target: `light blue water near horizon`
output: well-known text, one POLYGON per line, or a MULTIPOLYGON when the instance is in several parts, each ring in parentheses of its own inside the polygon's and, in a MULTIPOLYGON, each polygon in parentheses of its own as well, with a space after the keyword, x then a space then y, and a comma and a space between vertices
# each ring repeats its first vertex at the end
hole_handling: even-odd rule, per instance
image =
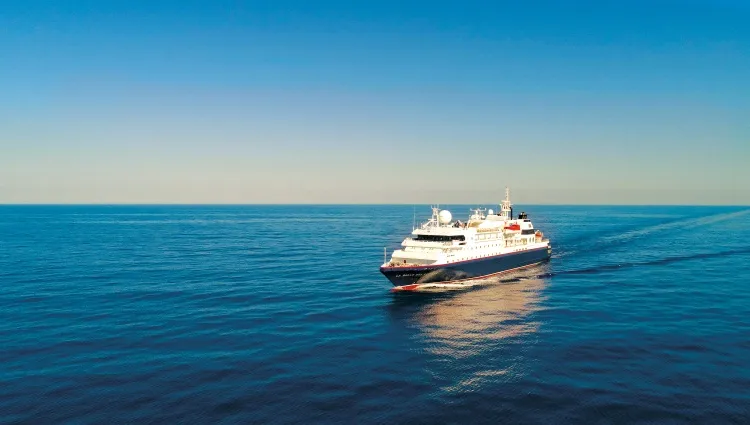
MULTIPOLYGON (((482 287, 458 293, 431 295, 393 295, 387 280, 377 272, 386 245, 392 251, 412 228, 413 206, 294 206, 0 206, 0 422, 9 423, 468 423, 747 423, 750 419, 750 213, 749 207, 520 206, 553 242, 553 257, 549 264, 487 280, 482 287)), ((468 206, 452 206, 455 217, 466 215, 468 206)), ((418 217, 430 212, 417 206, 418 217)))

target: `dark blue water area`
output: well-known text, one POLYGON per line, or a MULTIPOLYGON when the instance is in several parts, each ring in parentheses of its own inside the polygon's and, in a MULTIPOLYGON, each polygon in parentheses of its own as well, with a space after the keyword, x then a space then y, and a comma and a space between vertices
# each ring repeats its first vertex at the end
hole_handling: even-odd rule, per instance
MULTIPOLYGON (((445 294, 390 294, 390 283, 378 272, 386 246, 390 253, 411 230, 413 206, 0 206, 0 423, 436 423, 750 423, 750 210, 746 207, 634 207, 520 206, 554 244, 550 263, 490 279, 475 289, 445 294)), ((458 219, 468 214, 468 205, 451 208, 458 219)), ((417 207, 418 218, 429 214, 429 208, 417 207)))

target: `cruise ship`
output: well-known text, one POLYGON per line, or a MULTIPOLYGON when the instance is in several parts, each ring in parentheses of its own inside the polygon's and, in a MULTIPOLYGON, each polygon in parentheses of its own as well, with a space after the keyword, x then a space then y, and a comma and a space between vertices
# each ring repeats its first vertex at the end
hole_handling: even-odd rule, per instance
POLYGON ((472 210, 467 221, 453 220, 451 212, 433 206, 431 218, 412 231, 411 235, 403 240, 401 249, 394 250, 389 261, 385 250, 385 259, 379 270, 394 284, 393 291, 422 291, 466 288, 473 285, 474 280, 536 264, 549 260, 551 253, 550 241, 544 237, 543 233, 535 228, 526 213, 522 212, 514 219, 509 189, 507 187, 498 212, 479 208, 472 210))

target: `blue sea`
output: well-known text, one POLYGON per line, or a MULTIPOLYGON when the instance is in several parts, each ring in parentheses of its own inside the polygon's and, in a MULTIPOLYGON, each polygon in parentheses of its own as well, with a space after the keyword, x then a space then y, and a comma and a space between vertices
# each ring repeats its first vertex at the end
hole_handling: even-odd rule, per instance
MULTIPOLYGON (((550 263, 490 279, 472 290, 440 294, 391 294, 389 282, 378 272, 385 246, 390 253, 412 229, 413 206, 294 206, 0 206, 0 423, 126 423, 467 424, 750 423, 750 209, 743 207, 519 206, 552 241, 553 256, 550 263)), ((468 215, 468 206, 452 206, 453 217, 468 215)), ((416 207, 418 218, 430 215, 428 207, 416 207)))

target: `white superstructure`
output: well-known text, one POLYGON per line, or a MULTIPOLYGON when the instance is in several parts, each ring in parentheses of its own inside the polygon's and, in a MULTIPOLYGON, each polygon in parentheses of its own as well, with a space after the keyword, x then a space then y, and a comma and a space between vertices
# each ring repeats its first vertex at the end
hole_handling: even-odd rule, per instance
POLYGON ((452 214, 446 210, 441 210, 437 207, 432 207, 432 217, 412 231, 411 235, 403 240, 401 244, 403 248, 393 251, 390 261, 385 260, 384 267, 439 265, 480 259, 499 255, 540 248, 549 247, 549 240, 544 238, 542 232, 535 230, 532 223, 523 212, 516 218, 512 218, 512 206, 508 187, 505 198, 501 203, 499 213, 478 208, 471 211, 468 221, 453 220, 452 214))

